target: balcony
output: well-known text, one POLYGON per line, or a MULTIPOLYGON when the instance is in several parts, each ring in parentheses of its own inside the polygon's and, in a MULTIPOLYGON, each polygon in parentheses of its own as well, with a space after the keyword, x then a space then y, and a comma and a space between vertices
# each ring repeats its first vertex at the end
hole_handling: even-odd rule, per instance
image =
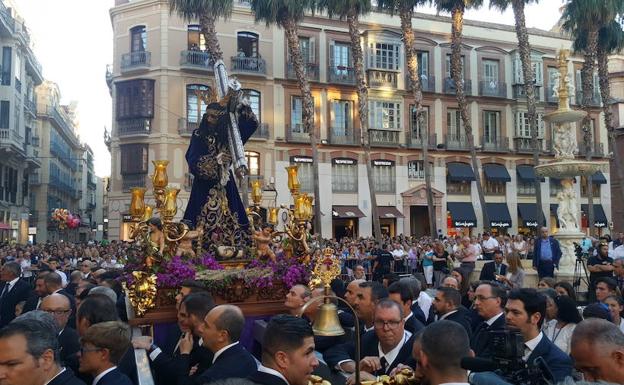
POLYGON ((117 131, 119 137, 142 136, 149 136, 151 129, 151 119, 140 119, 131 119, 121 120, 117 121, 117 131))
POLYGON ((113 71, 113 67, 111 64, 107 64, 106 66, 105 75, 105 80, 107 85, 109 89, 109 92, 112 91, 112 86, 114 75, 113 71))
POLYGON ((367 70, 368 80, 368 86, 370 87, 381 88, 385 87, 396 88, 397 84, 398 72, 391 72, 383 70, 369 69, 367 70))
POLYGON ((328 142, 333 145, 360 145, 361 140, 360 131, 351 129, 346 129, 343 127, 331 127, 328 137, 328 142))
POLYGON ((180 67, 184 70, 206 72, 213 72, 214 68, 208 52, 201 51, 195 50, 185 50, 181 51, 180 58, 180 67))
POLYGON ((310 143, 310 134, 304 131, 303 124, 297 124, 293 126, 289 125, 286 125, 286 138, 288 142, 295 143, 310 143))
MULTIPOLYGON (((532 154, 534 151, 534 147, 533 143, 532 138, 521 137, 517 137, 513 139, 515 152, 521 154, 532 154)), ((543 138, 538 138, 538 140, 540 151, 545 151, 545 144, 543 138)))
POLYGON ((55 121, 57 125, 63 132, 67 139, 78 145, 78 142, 74 130, 73 125, 68 122, 63 114, 59 111, 57 107, 51 106, 47 106, 46 110, 46 114, 50 117, 55 121))
POLYGON ((396 131, 375 129, 369 129, 369 141, 371 146, 390 147, 398 147, 400 144, 400 131, 396 131))
POLYGON ((6 149, 11 152, 15 152, 16 151, 23 154, 25 150, 24 145, 24 138, 16 131, 12 129, 0 129, 0 149, 6 149))
MULTIPOLYGON (((593 143, 592 150, 592 154, 591 152, 592 157, 604 157, 605 153, 604 152, 604 148, 603 143, 593 143)), ((587 153, 587 149, 585 144, 582 140, 578 145, 579 149, 579 153, 578 155, 582 157, 586 157, 587 153)))
POLYGON ((38 172, 36 173, 32 173, 28 175, 28 180, 30 185, 39 185, 43 182, 41 180, 41 176, 38 172))
POLYGON ((4 25, 10 34, 11 33, 15 32, 15 21, 11 15, 9 10, 4 3, 5 2, 0 2, 0 21, 1 19, 3 23, 3 27, 4 25))
POLYGON ((151 52, 147 51, 139 51, 123 54, 121 58, 121 68, 122 72, 136 71, 143 70, 148 70, 151 64, 151 52))
MULTIPOLYGON (((526 99, 526 95, 524 85, 514 85, 512 88, 512 93, 513 99, 526 99)), ((534 94, 535 96, 535 101, 539 102, 540 101, 541 101, 540 91, 540 87, 536 85, 534 94)), ((548 90, 546 90, 547 94, 548 90)))
POLYGON ((29 113, 33 118, 36 118, 37 112, 37 105, 35 100, 25 99, 24 104, 24 108, 25 112, 29 113))
POLYGON ((494 137, 494 138, 482 136, 481 139, 481 146, 483 152, 506 153, 510 151, 509 144, 509 138, 505 137, 494 137))
POLYGON ((492 97, 499 98, 507 98, 507 88, 506 83, 498 81, 479 81, 479 95, 482 96, 492 97))
POLYGON ((234 73, 244 74, 261 75, 266 75, 266 63, 264 59, 255 57, 244 57, 233 56, 231 59, 231 72, 234 73))
POLYGON ((131 188, 136 187, 146 187, 146 174, 128 174, 126 175, 122 175, 122 188, 123 192, 129 192, 131 188))
POLYGON ((467 136, 460 136, 462 137, 457 137, 453 138, 447 137, 446 142, 446 149, 452 151, 468 151, 470 147, 467 138, 467 136))
MULTIPOLYGON (((421 74, 420 77, 421 88, 422 92, 435 92, 435 77, 431 75, 427 75, 421 74)), ((410 79, 409 74, 406 74, 406 78, 405 82, 407 90, 411 90, 411 83, 410 79)))
MULTIPOLYGON (((443 89, 443 93, 455 95, 456 94, 456 90, 455 83, 453 79, 447 76, 444 80, 443 89)), ((468 96, 473 94, 472 93, 472 83, 470 79, 465 79, 464 78, 463 83, 464 94, 468 96)))
MULTIPOLYGON (((304 63, 304 73, 306 78, 310 81, 319 81, 319 67, 317 63, 304 63)), ((287 68, 287 79, 293 79, 297 80, 296 71, 295 73, 294 63, 288 61, 287 68)))
POLYGON ((199 127, 199 122, 191 122, 186 119, 188 118, 179 118, 178 121, 178 131, 179 135, 186 137, 190 137, 193 133, 193 131, 199 127))
POLYGON ((351 67, 341 66, 329 66, 328 71, 328 82, 330 83, 350 85, 355 85, 356 83, 355 69, 351 67))
POLYGON ((36 149, 31 145, 27 145, 25 146, 26 150, 27 162, 27 167, 34 168, 40 168, 41 166, 41 159, 39 155, 39 151, 36 149))
MULTIPOLYGON (((601 96, 594 88, 594 93, 591 98, 589 104, 589 106, 598 107, 601 105, 601 96)), ((582 105, 583 93, 582 89, 577 89, 575 94, 576 98, 575 103, 577 105, 582 105)))
POLYGON ((269 139, 270 135, 268 125, 267 123, 260 123, 257 128, 252 135, 250 139, 265 140, 269 139))
MULTIPOLYGON (((423 144, 421 135, 417 135, 416 133, 412 132, 408 139, 408 147, 415 149, 423 149, 423 144)), ((437 148, 437 134, 429 134, 428 141, 429 144, 427 149, 434 150, 437 148)))

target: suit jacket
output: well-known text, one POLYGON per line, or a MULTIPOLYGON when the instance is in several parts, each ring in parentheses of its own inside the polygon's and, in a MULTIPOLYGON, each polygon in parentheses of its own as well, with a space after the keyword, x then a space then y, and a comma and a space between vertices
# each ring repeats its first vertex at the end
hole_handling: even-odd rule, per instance
POLYGON ((288 385, 288 383, 281 378, 277 376, 268 373, 257 371, 253 374, 246 378, 255 383, 262 385, 288 385))
POLYGON ((570 356, 562 351, 547 338, 547 336, 542 333, 542 338, 528 358, 527 363, 530 365, 534 365, 535 358, 542 357, 553 374, 554 379, 554 383, 558 383, 564 381, 565 378, 572 375, 573 364, 570 356))
MULTIPOLYGON (((553 263, 557 268, 562 254, 558 240, 549 235, 549 242, 550 242, 553 263)), ((533 267, 538 267, 541 262, 541 238, 537 238, 535 241, 534 251, 533 258, 533 267)))
POLYGON ((206 384, 218 380, 230 378, 246 378, 257 371, 257 365, 255 360, 251 354, 239 343, 222 352, 211 366, 198 376, 189 381, 178 382, 178 384, 206 384))
POLYGON ((65 371, 48 383, 48 385, 85 385, 85 382, 84 382, 75 376, 73 371, 69 368, 65 368, 65 371))
POLYGON ((414 334, 425 327, 425 326, 421 321, 417 319, 413 313, 412 312, 412 316, 408 318, 405 322, 405 324, 404 328, 411 333, 414 334))
POLYGON ((78 354, 80 347, 79 336, 77 332, 71 328, 67 327, 59 334, 58 339, 61 348, 60 352, 60 356, 61 360, 65 366, 71 368, 73 372, 78 372, 79 363, 78 354))
POLYGON ((476 357, 483 358, 492 358, 494 354, 491 339, 490 331, 505 329, 505 314, 504 313, 492 323, 490 327, 485 321, 481 322, 473 332, 471 343, 471 347, 474 352, 476 357))
POLYGON ((180 354, 179 350, 174 348, 178 340, 170 346, 166 344, 161 353, 152 361, 151 367, 155 375, 156 383, 165 385, 176 384, 179 379, 187 377, 192 366, 198 365, 197 374, 201 373, 210 367, 213 359, 213 353, 208 349, 198 344, 199 339, 194 339, 194 345, 190 354, 180 354), (166 352, 171 350, 171 353, 166 352))
POLYGON ((68 292, 64 289, 60 289, 57 293, 65 296, 68 298, 72 312, 68 320, 67 325, 68 326, 72 328, 76 329, 76 302, 75 297, 68 292))
MULTIPOLYGON (((0 300, 0 327, 6 326, 9 323, 15 318, 15 309, 17 304, 22 301, 26 301, 30 293, 30 285, 25 281, 20 278, 11 289, 11 290, 5 293, 0 300)), ((4 289, 6 283, 2 282, 0 290, 4 289)))
POLYGON ((134 385, 129 378, 118 369, 116 368, 109 372, 101 378, 99 380, 96 385, 134 385))
MULTIPOLYGON (((131 345, 123 356, 117 366, 117 370, 122 373, 130 380, 129 384, 139 385, 138 380, 138 376, 135 356, 134 349, 131 345)), ((126 384, 125 382, 120 384, 126 384)), ((111 383, 112 385, 117 383, 111 383)), ((102 385, 101 383, 97 385, 102 385)))
POLYGON ((39 303, 40 297, 34 292, 30 294, 25 303, 23 308, 22 313, 23 314, 27 312, 32 311, 37 309, 37 304, 39 303))
MULTIPOLYGON (((479 280, 484 281, 494 281, 496 277, 494 276, 496 275, 495 262, 489 262, 484 264, 480 274, 479 280)), ((507 271, 507 267, 508 266, 503 263, 500 270, 500 275, 505 275, 507 271)))
MULTIPOLYGON (((378 346, 379 342, 376 334, 373 330, 364 334, 361 338, 361 349, 359 358, 355 358, 355 342, 351 341, 337 346, 325 352, 324 356, 325 360, 330 368, 334 367, 340 362, 346 360, 360 360, 368 356, 372 356, 379 357, 379 353, 378 346)), ((414 334, 403 345, 394 361, 383 372, 383 369, 371 374, 376 375, 388 374, 399 364, 405 364, 414 367, 415 363, 411 355, 414 339, 414 334)))
POLYGON ((412 305, 411 310, 414 315, 421 323, 426 324, 427 322, 427 314, 426 316, 416 300, 414 300, 412 305))
POLYGON ((468 310, 461 306, 460 306, 455 313, 450 314, 444 319, 458 323, 465 329, 470 339, 472 336, 472 328, 470 320, 470 315, 468 310))

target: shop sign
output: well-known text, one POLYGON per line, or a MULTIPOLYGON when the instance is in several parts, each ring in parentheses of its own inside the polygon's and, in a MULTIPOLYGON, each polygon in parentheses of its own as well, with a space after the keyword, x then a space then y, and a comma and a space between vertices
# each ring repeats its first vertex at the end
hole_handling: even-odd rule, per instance
POLYGON ((373 160, 372 162, 373 166, 393 166, 394 164, 394 162, 389 160, 373 160))
POLYGON ((465 220, 463 221, 455 220, 453 223, 454 227, 476 227, 476 225, 475 221, 469 221, 465 220))
POLYGON ((356 160, 347 158, 335 158, 332 160, 333 164, 340 165, 354 165, 357 163, 356 160))
POLYGON ((507 228, 511 227, 511 223, 504 221, 491 221, 490 224, 491 227, 503 228, 507 228))
POLYGON ((301 156, 294 156, 292 157, 291 158, 291 163, 313 163, 313 158, 309 157, 301 156))
POLYGON ((525 221, 525 227, 538 227, 538 222, 536 221, 525 221))

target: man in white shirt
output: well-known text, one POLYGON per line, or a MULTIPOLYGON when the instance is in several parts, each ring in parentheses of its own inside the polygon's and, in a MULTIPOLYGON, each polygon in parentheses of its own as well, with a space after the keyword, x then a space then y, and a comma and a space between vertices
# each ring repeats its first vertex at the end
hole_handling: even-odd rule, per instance
POLYGON ((458 324, 453 321, 442 320, 429 325, 424 331, 421 338, 421 348, 419 354, 419 367, 430 385, 452 384, 457 385, 468 385, 468 378, 467 371, 460 366, 461 360, 466 357, 470 357, 474 355, 470 348, 470 344, 468 336, 465 330, 458 324))
POLYGON ((482 247, 483 255, 483 260, 493 260, 494 253, 499 247, 499 242, 493 237, 489 233, 485 232, 483 235, 482 247))

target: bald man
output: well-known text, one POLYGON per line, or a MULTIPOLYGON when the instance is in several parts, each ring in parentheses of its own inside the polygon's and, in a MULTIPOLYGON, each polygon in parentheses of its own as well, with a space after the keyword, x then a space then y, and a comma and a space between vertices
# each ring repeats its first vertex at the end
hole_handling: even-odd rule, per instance
POLYGON ((212 364, 209 368, 198 375, 181 379, 177 384, 204 384, 218 380, 230 378, 244 378, 256 372, 257 368, 256 362, 253 357, 239 342, 240 337, 244 327, 245 321, 243 313, 236 305, 219 305, 208 312, 200 329, 204 346, 214 353, 212 364))
POLYGON ((79 335, 75 330, 67 326, 68 320, 72 314, 71 304, 67 296, 59 293, 55 293, 47 296, 42 299, 39 309, 52 315, 60 331, 58 338, 61 349, 60 353, 60 357, 63 363, 72 369, 74 373, 78 373, 79 362, 77 353, 80 349, 79 335))

